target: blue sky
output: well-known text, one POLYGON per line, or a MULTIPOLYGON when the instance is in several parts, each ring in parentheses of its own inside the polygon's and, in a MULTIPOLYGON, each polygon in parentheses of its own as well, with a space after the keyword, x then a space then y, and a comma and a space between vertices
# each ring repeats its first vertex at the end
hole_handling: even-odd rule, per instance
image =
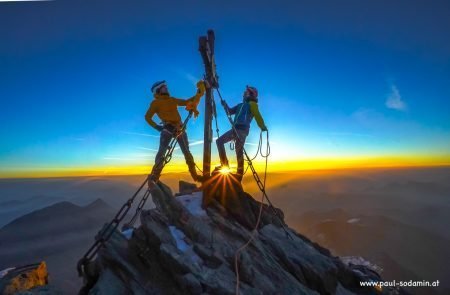
MULTIPOLYGON (((147 126, 143 117, 152 98, 149 89, 154 81, 166 79, 173 97, 187 98, 195 93, 195 81, 203 76, 203 67, 198 50, 198 37, 212 27, 216 32, 216 58, 222 94, 230 104, 239 103, 246 83, 256 86, 260 93, 260 109, 270 130, 274 162, 316 158, 407 156, 433 156, 449 159, 450 143, 450 123, 448 117, 450 89, 450 39, 447 29, 450 25, 450 4, 446 1, 374 1, 369 3, 358 1, 323 2, 319 1, 288 1, 277 3, 270 1, 228 1, 222 4, 214 1, 132 1, 56 1, 45 2, 0 3, 0 97, 2 108, 1 125, 0 168, 5 176, 9 171, 32 170, 61 167, 73 168, 90 166, 151 165, 158 144, 157 133, 147 126)), ((202 140, 203 114, 189 125, 189 137, 192 142, 202 140)), ((221 133, 227 130, 227 122, 221 109, 219 122, 221 133)), ((202 145, 193 145, 192 150, 196 159, 201 160, 202 145)), ((248 143, 257 142, 259 134, 255 123, 248 143)), ((182 162, 182 156, 178 152, 175 158, 182 162)), ((251 152, 255 146, 248 145, 251 152)))

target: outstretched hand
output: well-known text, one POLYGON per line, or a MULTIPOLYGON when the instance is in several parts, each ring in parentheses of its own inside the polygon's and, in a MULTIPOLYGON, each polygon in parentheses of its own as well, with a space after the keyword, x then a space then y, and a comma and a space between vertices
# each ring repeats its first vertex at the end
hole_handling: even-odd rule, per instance
POLYGON ((205 89, 207 86, 208 88, 207 83, 205 80, 201 80, 199 81, 198 81, 196 85, 198 89, 205 89))

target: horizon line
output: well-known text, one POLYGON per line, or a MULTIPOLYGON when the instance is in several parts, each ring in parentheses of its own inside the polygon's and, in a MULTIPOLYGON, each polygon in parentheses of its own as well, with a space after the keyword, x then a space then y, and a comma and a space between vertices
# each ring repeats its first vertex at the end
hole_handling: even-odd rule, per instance
MULTIPOLYGON (((280 169, 269 171, 267 173, 287 173, 310 172, 333 172, 349 170, 367 170, 390 169, 422 169, 445 168, 450 168, 450 163, 444 163, 442 164, 438 164, 394 165, 367 166, 351 167, 333 167, 311 168, 284 170, 280 169)), ((83 172, 79 170, 80 174, 63 174, 49 173, 46 175, 32 175, 40 172, 30 172, 30 175, 16 176, 0 176, 0 180, 4 180, 13 179, 17 180, 24 179, 36 179, 59 178, 71 178, 94 177, 116 177, 150 175, 147 173, 126 173, 117 171, 117 173, 100 173, 98 172, 82 174, 83 172)), ((189 174, 188 171, 167 171, 161 175, 176 174, 189 174)))

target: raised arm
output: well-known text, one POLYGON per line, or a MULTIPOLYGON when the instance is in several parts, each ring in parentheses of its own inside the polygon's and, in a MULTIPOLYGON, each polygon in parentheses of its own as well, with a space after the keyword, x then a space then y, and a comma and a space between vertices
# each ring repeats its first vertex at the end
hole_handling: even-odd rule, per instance
POLYGON ((231 108, 225 103, 225 107, 230 115, 232 115, 236 113, 238 108, 239 104, 231 108))
POLYGON ((250 106, 250 110, 254 117, 257 123, 261 130, 266 131, 267 131, 267 127, 266 127, 263 119, 259 111, 258 105, 256 102, 252 101, 249 102, 250 106))
POLYGON ((201 79, 198 83, 197 81, 197 91, 195 95, 188 99, 183 99, 175 98, 176 101, 178 106, 186 106, 192 103, 194 104, 198 104, 199 101, 202 96, 204 95, 205 91, 205 85, 203 81, 201 79))
POLYGON ((205 84, 203 80, 200 80, 197 84, 197 93, 192 97, 188 99, 184 100, 185 99, 180 99, 174 98, 176 101, 178 106, 186 106, 186 110, 191 111, 195 114, 194 115, 195 119, 199 114, 199 110, 198 112, 197 107, 200 101, 200 98, 204 95, 205 91, 205 84))

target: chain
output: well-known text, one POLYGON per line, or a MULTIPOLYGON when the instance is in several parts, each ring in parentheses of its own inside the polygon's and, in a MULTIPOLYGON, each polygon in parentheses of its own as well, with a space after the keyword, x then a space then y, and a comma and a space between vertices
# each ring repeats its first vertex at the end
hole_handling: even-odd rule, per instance
POLYGON ((135 213, 131 219, 126 225, 127 228, 129 228, 132 226, 133 226, 136 221, 138 215, 141 211, 147 200, 150 194, 150 190, 147 190, 144 195, 143 197, 140 201, 135 213))
POLYGON ((120 223, 124 218, 130 209, 132 204, 134 200, 138 194, 146 184, 147 180, 145 180, 138 189, 133 195, 120 209, 115 216, 104 229, 100 232, 98 237, 91 247, 87 251, 77 264, 77 268, 79 276, 83 276, 84 268, 94 257, 97 253, 101 246, 103 246, 109 239, 117 228, 120 223))
POLYGON ((221 135, 219 135, 219 130, 217 116, 217 110, 215 100, 213 96, 212 103, 213 115, 215 120, 215 124, 216 128, 217 138, 221 135))
MULTIPOLYGON (((252 160, 245 149, 243 143, 243 151, 254 178, 260 190, 265 198, 268 202, 271 209, 274 214, 279 220, 282 227, 288 237, 292 239, 282 219, 279 215, 269 198, 265 190, 265 186, 262 182, 252 163, 252 160)), ((220 98, 226 114, 229 121, 236 136, 236 140, 242 143, 241 139, 240 139, 237 131, 234 126, 233 121, 230 114, 229 114, 228 110, 225 106, 225 102, 221 95, 221 93, 217 87, 216 90, 220 98)), ((267 162, 267 158, 270 153, 270 147, 268 146, 267 152, 265 156, 267 162)), ((268 131, 267 133, 267 141, 269 138, 268 131)))
MULTIPOLYGON (((192 112, 191 111, 183 123, 181 128, 177 133, 171 140, 167 150, 166 151, 165 156, 155 165, 162 165, 162 170, 166 164, 169 163, 172 158, 173 152, 176 146, 179 135, 180 137, 184 131, 185 132, 186 127, 189 120, 192 116, 192 112)), ((150 190, 147 190, 140 202, 133 216, 130 221, 123 226, 123 229, 131 228, 134 224, 141 211, 147 200, 150 194, 150 190)))
MULTIPOLYGON (((77 269, 79 276, 82 276, 84 272, 84 268, 95 256, 101 247, 105 245, 105 244, 116 230, 127 214, 131 207, 136 197, 147 182, 148 178, 143 182, 138 189, 126 203, 122 205, 122 206, 115 216, 99 234, 95 241, 78 262, 77 269)), ((163 168, 170 160, 178 138, 184 131, 189 120, 194 112, 190 111, 182 126, 180 132, 172 139, 168 149, 164 157, 157 165, 163 164, 163 168)), ((150 190, 147 189, 137 208, 135 213, 127 225, 133 225, 146 202, 150 194, 150 190)))

